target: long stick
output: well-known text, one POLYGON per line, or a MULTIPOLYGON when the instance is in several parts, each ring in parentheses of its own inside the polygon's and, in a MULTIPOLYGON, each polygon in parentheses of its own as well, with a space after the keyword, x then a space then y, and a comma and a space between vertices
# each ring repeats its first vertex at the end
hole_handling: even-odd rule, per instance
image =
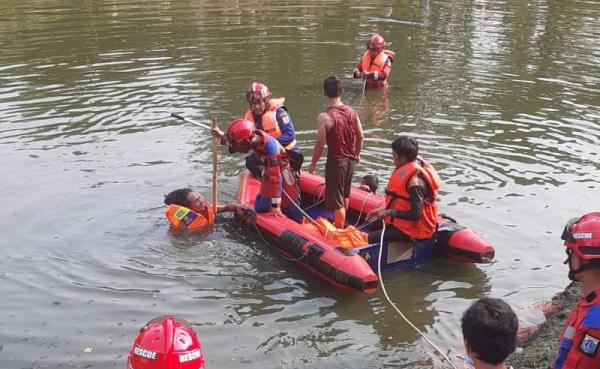
POLYGON ((171 117, 173 117, 180 120, 196 125, 208 130, 212 129, 211 128, 210 126, 200 123, 191 119, 185 117, 179 114, 175 113, 171 113, 171 117))
MULTIPOLYGON (((213 137, 212 142, 212 200, 213 212, 216 216, 217 210, 217 174, 218 152, 218 147, 219 143, 217 138, 213 137)), ((217 121, 214 116, 212 119, 212 129, 217 128, 217 121)))

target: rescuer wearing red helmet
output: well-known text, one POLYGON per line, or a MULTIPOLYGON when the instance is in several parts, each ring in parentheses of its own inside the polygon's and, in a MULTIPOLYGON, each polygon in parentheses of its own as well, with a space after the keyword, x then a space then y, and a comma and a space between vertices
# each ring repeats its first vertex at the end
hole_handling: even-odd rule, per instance
POLYGON ((188 323, 171 315, 156 317, 146 324, 141 330, 128 354, 127 369, 203 369, 205 361, 200 343, 195 333, 188 323))
MULTIPOLYGON (((300 160, 301 155, 296 140, 295 129, 287 108, 284 104, 285 98, 271 98, 272 94, 271 91, 265 84, 253 81, 246 91, 246 99, 249 105, 249 109, 245 112, 244 118, 251 121, 255 124, 256 128, 267 133, 278 141, 291 156, 294 169, 300 170, 301 162, 297 166, 295 160, 300 160)), ((252 155, 246 158, 246 166, 256 177, 261 178, 263 168, 259 166, 252 155)))
POLYGON ((384 38, 378 34, 373 34, 367 43, 367 49, 353 71, 354 78, 362 78, 366 79, 366 87, 387 87, 387 79, 391 71, 391 64, 393 63, 395 56, 394 52, 383 48, 386 44, 384 38))
POLYGON ((553 369, 584 369, 600 367, 600 355, 599 351, 600 335, 600 212, 592 212, 581 217, 570 220, 565 227, 562 236, 568 257, 565 263, 569 264, 569 279, 582 283, 584 296, 572 310, 565 324, 563 333, 560 338, 558 355, 553 365, 553 369))
POLYGON ((227 144, 231 153, 244 153, 253 152, 254 161, 266 169, 262 177, 260 189, 255 201, 255 211, 262 213, 271 211, 280 216, 284 214, 299 223, 302 219, 302 214, 298 211, 299 193, 296 174, 290 165, 289 155, 279 142, 264 131, 257 129, 252 121, 245 119, 237 119, 230 123, 225 134, 216 127, 212 132, 217 137, 222 137, 222 143, 227 144))

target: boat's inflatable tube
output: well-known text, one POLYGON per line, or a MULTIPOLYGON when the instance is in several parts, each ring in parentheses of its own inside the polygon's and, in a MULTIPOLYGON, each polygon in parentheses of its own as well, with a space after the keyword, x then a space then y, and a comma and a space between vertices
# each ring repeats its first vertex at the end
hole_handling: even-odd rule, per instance
MULTIPOLYGON (((328 282, 337 287, 348 290, 356 290, 368 293, 374 292, 378 285, 378 277, 361 256, 354 252, 345 250, 316 232, 310 232, 308 228, 285 217, 278 217, 271 213, 257 213, 250 217, 244 217, 244 221, 255 226, 257 231, 271 246, 276 248, 288 258, 293 260, 299 265, 309 270, 328 282)), ((238 202, 253 208, 256 195, 260 187, 260 182, 253 177, 248 170, 241 174, 238 196, 238 202)))

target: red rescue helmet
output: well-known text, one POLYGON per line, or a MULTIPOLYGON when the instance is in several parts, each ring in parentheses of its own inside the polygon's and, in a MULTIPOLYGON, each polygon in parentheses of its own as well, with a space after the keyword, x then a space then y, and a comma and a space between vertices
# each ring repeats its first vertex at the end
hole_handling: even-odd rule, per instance
POLYGON ((252 136, 256 128, 253 122, 249 120, 245 119, 237 119, 230 123, 227 129, 226 135, 228 141, 237 143, 249 140, 252 136))
POLYGON ((136 339, 132 348, 129 352, 127 369, 203 369, 205 360, 202 351, 201 345, 195 333, 188 323, 182 319, 177 319, 173 316, 168 315, 155 318, 146 324, 140 331, 140 333, 136 339))
POLYGON ((376 33, 377 34, 372 35, 367 44, 368 49, 382 49, 384 48, 386 44, 384 38, 380 35, 376 33))
POLYGON ((244 152, 247 150, 239 150, 242 145, 249 141, 252 137, 256 128, 253 122, 249 120, 245 119, 237 119, 230 123, 227 129, 226 136, 229 147, 230 153, 239 152, 239 151, 244 152))
POLYGON ((257 100, 269 100, 271 96, 271 92, 269 88, 265 85, 261 83, 257 82, 252 82, 252 83, 247 90, 246 95, 247 102, 251 104, 257 100))
POLYGON ((591 212, 579 218, 572 219, 565 225, 561 239, 565 240, 564 244, 567 248, 567 252, 574 252, 581 260, 600 260, 600 212, 591 212))

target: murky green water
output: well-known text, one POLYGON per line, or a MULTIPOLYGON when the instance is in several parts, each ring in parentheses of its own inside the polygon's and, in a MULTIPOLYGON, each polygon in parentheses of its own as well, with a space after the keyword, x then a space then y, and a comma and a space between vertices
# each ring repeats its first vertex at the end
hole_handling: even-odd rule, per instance
MULTIPOLYGON (((286 261, 235 222, 221 221, 216 233, 205 239, 173 239, 162 214, 162 196, 172 189, 188 185, 208 194, 212 183, 209 133, 167 117, 174 110, 206 123, 215 115, 222 125, 243 114, 245 87, 255 78, 270 85, 276 96, 285 96, 306 155, 314 144, 314 118, 323 107, 320 82, 332 72, 345 79, 347 104, 359 104, 363 85, 350 76, 370 33, 381 32, 397 55, 387 93, 367 92, 360 109, 366 136, 366 148, 356 175, 375 173, 386 179, 391 171, 390 141, 402 132, 418 137, 422 152, 444 176, 441 209, 480 233, 497 247, 496 262, 487 266, 458 265, 441 260, 413 270, 390 273, 384 280, 394 300, 413 322, 453 356, 461 352, 460 314, 475 299, 485 294, 507 299, 518 311, 551 296, 568 284, 559 234, 566 219, 599 208, 600 44, 600 9, 595 1, 355 1, 303 2, 275 5, 262 2, 0 1, 0 144, 2 183, 0 283, 0 368, 123 367, 127 352, 140 326, 156 315, 175 312, 193 322, 203 344, 208 368, 321 368, 440 367, 439 357, 391 310, 380 293, 367 296, 338 292, 286 261)), ((221 152, 220 198, 233 201, 243 158, 221 152)))

